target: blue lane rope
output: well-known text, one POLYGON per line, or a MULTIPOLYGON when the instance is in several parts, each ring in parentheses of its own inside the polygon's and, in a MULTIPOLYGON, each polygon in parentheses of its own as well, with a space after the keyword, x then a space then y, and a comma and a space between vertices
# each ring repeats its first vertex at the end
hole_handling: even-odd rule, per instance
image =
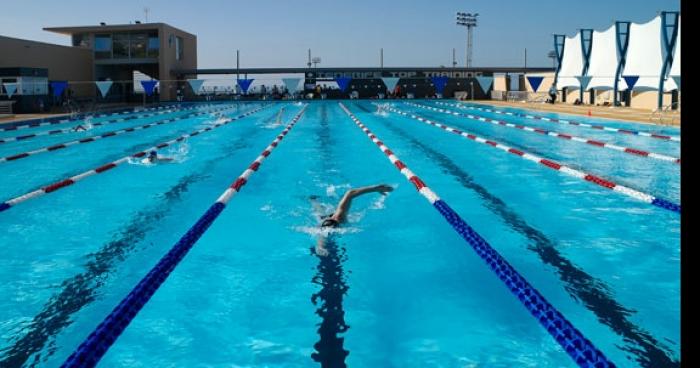
POLYGON ((528 310, 538 320, 580 367, 589 368, 601 368, 616 367, 610 360, 587 339, 553 306, 491 246, 414 173, 375 135, 347 108, 340 102, 340 106, 351 119, 386 156, 389 160, 415 187, 418 192, 433 205, 444 218, 489 266, 493 272, 497 275, 528 310))
POLYGON ((258 169, 260 165, 278 145, 286 135, 303 115, 308 105, 305 105, 292 121, 248 168, 238 178, 179 240, 171 249, 112 311, 69 357, 61 367, 94 367, 154 294, 198 240, 220 214, 230 200, 241 188, 246 183, 249 176, 258 169))
POLYGON ((505 283, 508 288, 521 302, 526 308, 555 339, 575 361, 580 367, 597 368, 615 367, 614 363, 608 360, 602 352, 598 349, 554 307, 492 247, 451 208, 443 200, 439 199, 432 204, 459 234, 489 266, 494 273, 505 283))
POLYGON ((224 203, 217 202, 212 205, 196 223, 137 285, 119 304, 64 363, 61 367, 94 367, 142 308, 150 299, 178 264, 219 215, 225 207, 224 203))

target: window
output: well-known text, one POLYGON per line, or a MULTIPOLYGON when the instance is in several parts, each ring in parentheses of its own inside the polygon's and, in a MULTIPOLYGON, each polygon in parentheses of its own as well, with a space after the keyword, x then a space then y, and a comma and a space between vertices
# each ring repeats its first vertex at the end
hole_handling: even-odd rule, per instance
POLYGON ((176 60, 182 60, 183 58, 184 51, 183 50, 184 47, 182 38, 177 36, 175 37, 176 55, 176 60))
POLYGON ((101 35, 99 34, 95 36, 94 46, 95 58, 99 59, 112 58, 112 40, 111 35, 101 35))
POLYGON ((72 42, 73 46, 78 47, 88 47, 89 45, 89 35, 85 33, 80 33, 76 34, 72 34, 72 42))
POLYGON ((118 33, 113 35, 113 58, 117 59, 124 58, 129 58, 129 34, 125 33, 121 34, 118 33))
POLYGON ((147 58, 147 52, 148 38, 147 34, 138 33, 136 34, 131 34, 130 43, 130 58, 147 58))
POLYGON ((159 54, 160 40, 157 33, 152 33, 154 34, 149 34, 148 43, 148 57, 158 57, 159 54))

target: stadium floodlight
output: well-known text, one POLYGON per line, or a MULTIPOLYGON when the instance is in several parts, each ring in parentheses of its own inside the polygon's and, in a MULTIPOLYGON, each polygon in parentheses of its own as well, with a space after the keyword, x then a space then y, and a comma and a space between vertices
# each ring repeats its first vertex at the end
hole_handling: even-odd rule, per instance
POLYGON ((467 41, 466 58, 465 63, 467 68, 471 67, 472 61, 472 50, 473 28, 477 26, 477 18, 479 15, 478 13, 470 14, 472 13, 457 12, 456 21, 456 25, 466 27, 467 29, 467 41))

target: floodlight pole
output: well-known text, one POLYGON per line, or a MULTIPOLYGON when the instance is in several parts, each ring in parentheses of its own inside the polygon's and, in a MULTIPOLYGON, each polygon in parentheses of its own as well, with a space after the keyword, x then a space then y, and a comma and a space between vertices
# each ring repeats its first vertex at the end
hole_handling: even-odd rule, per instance
POLYGON ((470 13, 457 12, 456 23, 459 26, 463 26, 467 28, 467 40, 466 57, 465 64, 468 69, 472 66, 472 59, 473 37, 473 28, 477 26, 477 18, 479 14, 477 13, 472 14, 470 13))

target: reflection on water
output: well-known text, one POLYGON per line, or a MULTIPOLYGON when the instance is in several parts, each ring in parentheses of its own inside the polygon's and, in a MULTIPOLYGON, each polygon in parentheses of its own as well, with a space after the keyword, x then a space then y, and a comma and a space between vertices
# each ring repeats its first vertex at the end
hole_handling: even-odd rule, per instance
MULTIPOLYGON (((339 335, 347 331, 349 327, 344 320, 343 298, 349 288, 346 283, 342 265, 346 260, 346 252, 344 247, 339 247, 331 235, 326 241, 327 256, 316 256, 320 259, 317 268, 317 273, 311 281, 315 284, 322 286, 317 293, 313 294, 311 299, 314 305, 318 307, 315 312, 322 320, 317 331, 319 335, 319 341, 314 345, 315 351, 312 355, 312 359, 323 367, 346 367, 345 360, 349 353, 344 347, 344 337, 339 335)), ((311 248, 312 255, 316 255, 315 248, 311 248)))

